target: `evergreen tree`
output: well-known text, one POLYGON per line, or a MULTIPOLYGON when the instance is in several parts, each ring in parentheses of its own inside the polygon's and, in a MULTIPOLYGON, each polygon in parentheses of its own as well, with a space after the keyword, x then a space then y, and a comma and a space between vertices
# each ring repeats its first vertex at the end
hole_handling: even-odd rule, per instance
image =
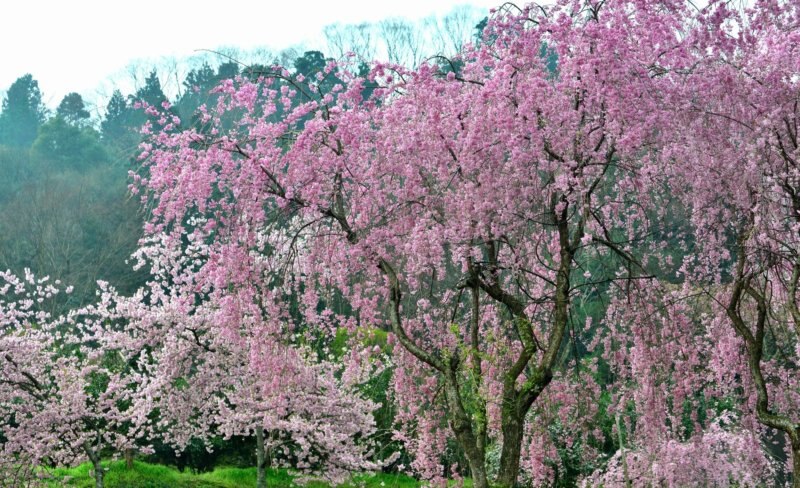
POLYGON ((33 153, 44 161, 62 168, 85 169, 107 160, 108 156, 100 142, 98 133, 91 127, 81 127, 71 124, 65 119, 60 116, 55 116, 40 127, 39 134, 32 147, 33 153))
POLYGON ((296 71, 295 75, 304 77, 304 84, 311 89, 307 92, 316 98, 321 97, 321 93, 331 93, 334 85, 344 83, 333 73, 326 73, 325 69, 327 65, 332 59, 326 58, 322 52, 318 51, 306 51, 303 55, 295 60, 294 65, 296 71))
POLYGON ((296 59, 294 63, 294 66, 298 75, 302 75, 307 78, 311 77, 324 70, 326 64, 326 60, 323 54, 319 51, 306 51, 303 56, 296 59))
POLYGON ((0 144, 16 147, 29 147, 37 137, 38 128, 44 121, 46 117, 46 110, 42 102, 42 95, 38 87, 38 83, 30 74, 26 74, 15 81, 10 87, 2 104, 2 111, 0 115, 0 144))
POLYGON ((144 86, 138 89, 132 97, 129 104, 132 108, 130 120, 131 125, 137 130, 149 120, 155 129, 160 129, 162 125, 157 122, 158 117, 148 116, 142 108, 137 109, 134 107, 137 102, 144 103, 157 109, 162 111, 162 105, 168 100, 162 89, 161 84, 155 69, 153 69, 145 80, 144 86))
POLYGON ((89 120, 90 114, 86 109, 84 102, 80 94, 73 92, 66 95, 62 100, 57 108, 56 115, 71 125, 80 126, 84 126, 89 120))
POLYGON ((185 93, 190 94, 198 91, 201 92, 206 91, 212 88, 216 80, 216 74, 213 68, 209 64, 204 62, 200 68, 191 70, 188 74, 183 84, 185 88, 185 93))
POLYGON ((239 64, 233 61, 229 61, 221 64, 217 69, 217 74, 215 84, 222 80, 236 77, 240 73, 239 64))
MULTIPOLYGON (((202 104, 213 105, 218 96, 209 92, 223 80, 235 78, 240 75, 239 64, 229 61, 218 66, 216 72, 206 62, 198 69, 190 71, 183 83, 185 90, 183 95, 177 103, 175 109, 181 120, 183 126, 192 126, 199 130, 203 130, 196 111, 202 104)), ((258 76, 249 69, 245 75, 253 77, 258 76)), ((263 73, 267 68, 259 67, 257 73, 263 73)))
POLYGON ((133 97, 134 101, 144 102, 160 109, 163 102, 168 100, 163 92, 159 78, 155 69, 153 69, 145 80, 145 84, 142 88, 138 89, 133 97))
POLYGON ((185 89, 183 94, 178 101, 176 105, 176 109, 181 119, 185 121, 192 119, 198 107, 209 100, 209 91, 214 87, 218 80, 217 76, 213 68, 205 62, 201 67, 190 71, 183 83, 185 89))
POLYGON ((112 148, 121 153, 120 156, 132 155, 140 139, 138 134, 135 113, 132 107, 119 90, 115 90, 106 108, 106 113, 104 118, 100 125, 101 131, 102 139, 108 148, 112 148))
POLYGON ((129 128, 130 110, 124 97, 119 90, 115 90, 106 108, 106 114, 104 119, 101 123, 101 132, 104 140, 111 142, 119 140, 125 134, 129 132, 129 128))

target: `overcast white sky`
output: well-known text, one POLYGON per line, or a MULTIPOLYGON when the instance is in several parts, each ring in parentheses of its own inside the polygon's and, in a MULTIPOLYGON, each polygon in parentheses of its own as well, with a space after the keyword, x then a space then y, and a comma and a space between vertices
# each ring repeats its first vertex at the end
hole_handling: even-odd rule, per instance
POLYGON ((457 5, 468 4, 487 9, 501 4, 502 0, 464 0, 326 1, 318 0, 296 1, 220 0, 213 2, 198 0, 136 0, 132 1, 106 0, 13 0, 0 4, 0 47, 0 93, 4 92, 15 79, 30 72, 38 82, 48 106, 55 107, 66 92, 76 91, 88 98, 96 97, 103 81, 124 72, 133 60, 156 60, 165 56, 180 58, 196 54, 196 50, 235 46, 246 50, 264 46, 275 51, 304 42, 309 47, 320 47, 323 26, 337 22, 354 23, 400 17, 416 20, 433 14, 442 16, 457 5))

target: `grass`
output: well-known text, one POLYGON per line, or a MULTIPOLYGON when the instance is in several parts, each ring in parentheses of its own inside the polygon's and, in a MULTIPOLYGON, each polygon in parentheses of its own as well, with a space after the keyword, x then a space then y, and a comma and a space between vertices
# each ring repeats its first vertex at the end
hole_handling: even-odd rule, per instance
MULTIPOLYGON (((125 461, 106 461, 102 464, 107 469, 105 477, 105 487, 110 488, 223 488, 256 487, 256 468, 243 468, 221 467, 207 473, 192 473, 188 471, 182 473, 172 467, 135 461, 131 469, 126 468, 125 461)), ((413 478, 400 474, 379 474, 356 475, 344 487, 375 488, 417 488, 422 484, 413 478)), ((94 488, 94 480, 90 474, 91 466, 88 462, 72 468, 59 468, 48 471, 53 478, 48 487, 94 488)), ((269 469, 267 485, 271 488, 295 487, 292 476, 285 470, 269 469)), ((330 485, 319 482, 312 482, 305 485, 310 488, 325 488, 330 485)))

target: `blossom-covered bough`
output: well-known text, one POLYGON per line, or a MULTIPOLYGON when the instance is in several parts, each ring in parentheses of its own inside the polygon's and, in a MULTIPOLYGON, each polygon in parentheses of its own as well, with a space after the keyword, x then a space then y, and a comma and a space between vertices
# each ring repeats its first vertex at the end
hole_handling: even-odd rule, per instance
POLYGON ((609 417, 615 419, 615 428, 620 448, 605 466, 584 480, 584 486, 728 486, 734 483, 739 486, 757 486, 777 484, 782 467, 768 452, 767 439, 752 417, 740 409, 736 399, 742 386, 742 378, 729 368, 731 356, 737 361, 736 337, 727 325, 711 318, 721 315, 705 292, 689 283, 680 286, 650 281, 612 299, 604 321, 604 330, 595 337, 602 345, 604 359, 615 379, 607 388, 610 394, 609 417))
POLYGON ((714 312, 716 327, 727 327, 734 335, 714 354, 719 378, 739 378, 743 387, 742 410, 765 428, 780 432, 795 476, 792 486, 800 486, 800 433, 798 368, 800 364, 800 322, 798 288, 800 277, 800 154, 798 142, 798 119, 800 112, 800 6, 797 2, 759 1, 743 11, 729 10, 725 3, 714 3, 701 20, 697 62, 691 72, 673 77, 672 93, 678 116, 665 131, 673 135, 672 144, 664 144, 663 168, 670 173, 673 191, 689 210, 696 244, 683 269, 695 287, 703 288, 716 304, 714 312))
MULTIPOLYGON (((654 75, 679 59, 685 5, 680 2, 567 2, 552 6, 506 7, 491 20, 483 43, 463 53, 447 68, 429 62, 414 70, 377 63, 366 81, 348 74, 346 67, 331 65, 314 80, 298 79, 279 67, 255 81, 239 78, 220 85, 217 106, 201 108, 202 128, 179 130, 164 115, 163 126, 143 147, 144 172, 136 185, 152 213, 147 232, 209 244, 211 257, 197 268, 197 286, 206 289, 236 286, 246 280, 258 284, 273 313, 321 331, 374 326, 390 328, 398 370, 395 394, 404 409, 426 403, 402 424, 437 439, 448 434, 444 421, 464 452, 476 487, 487 486, 487 450, 492 443, 501 446, 497 483, 511 487, 517 482, 528 414, 564 362, 564 349, 575 299, 592 300, 592 286, 610 281, 643 279, 647 274, 632 249, 648 232, 647 195, 639 192, 644 157, 664 114, 654 75), (260 266, 243 265, 254 251, 262 257, 260 266), (378 84, 368 99, 362 98, 370 82, 378 84), (590 265, 604 255, 604 270, 590 265), (333 306, 340 295, 347 306, 333 306)), ((446 474, 437 456, 422 451, 441 444, 419 442, 415 470, 433 479, 446 474)))
POLYGON ((48 465, 66 465, 87 459, 92 462, 96 487, 102 488, 104 472, 100 457, 107 451, 120 452, 135 445, 141 437, 141 431, 130 420, 128 409, 133 391, 123 374, 124 368, 117 352, 96 348, 101 332, 96 321, 79 312, 72 312, 66 316, 56 317, 47 312, 48 306, 58 295, 69 289, 27 272, 23 279, 8 272, 0 273, 0 424, 2 431, 0 450, 0 475, 2 486, 25 486, 46 476, 44 467, 48 465))
MULTIPOLYGON (((209 258, 209 247, 201 243, 181 244, 162 237, 144 242, 138 253, 141 265, 150 264, 151 282, 131 297, 121 296, 112 288, 104 286, 101 302, 94 307, 98 316, 125 326, 105 333, 103 348, 122 351, 131 366, 127 379, 135 385, 130 415, 151 438, 160 438, 180 453, 191 440, 209 441, 212 437, 251 436, 256 437, 257 487, 266 487, 266 469, 274 465, 298 469, 304 479, 322 479, 341 484, 353 472, 378 470, 382 464, 373 461, 375 421, 372 414, 377 405, 363 398, 359 387, 381 364, 358 357, 337 363, 297 341, 303 338, 270 309, 260 307, 259 287, 246 280, 203 290, 204 285, 197 281, 196 268, 209 258)), ((248 273, 240 266, 237 273, 248 273)), ((248 264, 256 265, 258 258, 248 264)))

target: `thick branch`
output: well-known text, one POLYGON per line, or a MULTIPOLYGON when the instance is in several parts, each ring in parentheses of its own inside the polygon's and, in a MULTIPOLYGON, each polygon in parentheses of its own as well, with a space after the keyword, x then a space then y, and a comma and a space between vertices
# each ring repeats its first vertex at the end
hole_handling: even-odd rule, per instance
POLYGON ((385 259, 381 258, 379 262, 379 267, 386 277, 389 282, 390 316, 390 321, 392 329, 402 346, 418 359, 433 368, 441 372, 445 371, 444 365, 437 357, 418 346, 407 334, 402 324, 402 319, 400 315, 400 306, 402 297, 402 293, 398 277, 391 265, 385 259))
POLYGON ((478 449, 481 453, 485 453, 488 437, 486 402, 482 395, 483 376, 482 375, 482 361, 480 349, 480 311, 479 290, 476 285, 471 288, 472 304, 470 339, 471 360, 478 406, 478 416, 477 420, 476 433, 478 449))

